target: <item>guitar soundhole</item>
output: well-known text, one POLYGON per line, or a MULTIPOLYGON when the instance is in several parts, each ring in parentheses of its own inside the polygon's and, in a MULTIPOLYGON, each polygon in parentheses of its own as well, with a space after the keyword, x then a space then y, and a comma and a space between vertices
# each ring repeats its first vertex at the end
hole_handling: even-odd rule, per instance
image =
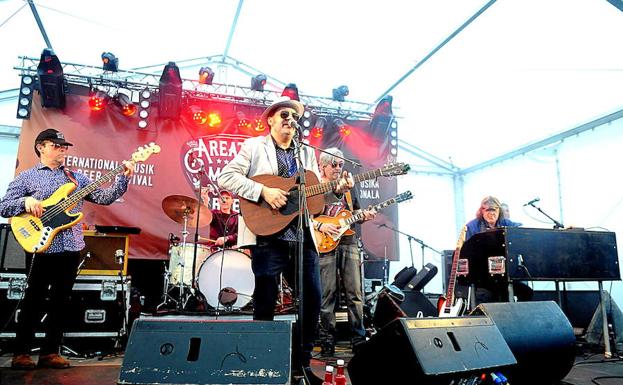
POLYGON ((288 199, 285 205, 279 209, 280 213, 283 215, 289 215, 298 212, 298 204, 299 194, 297 190, 293 190, 289 191, 288 199))

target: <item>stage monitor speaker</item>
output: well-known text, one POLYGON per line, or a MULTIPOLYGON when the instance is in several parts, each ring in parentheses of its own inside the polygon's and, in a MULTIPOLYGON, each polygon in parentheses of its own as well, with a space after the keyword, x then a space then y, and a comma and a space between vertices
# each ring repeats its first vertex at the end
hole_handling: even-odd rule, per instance
POLYGON ((431 317, 437 317, 439 313, 435 305, 422 293, 418 291, 407 291, 404 292, 405 298, 400 305, 400 307, 408 317, 416 318, 431 317))
POLYGON ((118 384, 286 384, 290 383, 291 325, 290 321, 215 321, 198 318, 166 319, 162 318, 142 318, 135 321, 127 346, 119 377, 118 384))
POLYGON ((478 305, 471 313, 477 315, 486 315, 496 324, 517 361, 518 365, 509 372, 508 378, 512 384, 548 384, 557 383, 567 375, 571 369, 575 359, 575 338, 571 324, 556 303, 551 301, 533 302, 485 303, 478 305))
POLYGON ((424 286, 430 282, 434 278, 438 271, 438 268, 434 265, 430 263, 427 263, 420 272, 411 279, 407 285, 407 288, 411 290, 418 291, 424 288, 424 286))
POLYGON ((417 273, 417 269, 412 266, 410 267, 405 267, 396 274, 392 283, 393 285, 402 290, 406 288, 404 287, 415 277, 417 273))
POLYGON ((504 369, 516 363, 515 359, 495 324, 488 317, 477 317, 437 318, 416 319, 402 318, 394 321, 381 330, 362 346, 348 364, 348 372, 353 385, 384 384, 398 384, 439 385, 464 383, 456 381, 485 372, 499 371, 504 373, 504 369))
POLYGON ((16 240, 13 234, 9 224, 0 224, 0 271, 19 272, 24 272, 26 267, 25 258, 25 253, 23 249, 16 240))

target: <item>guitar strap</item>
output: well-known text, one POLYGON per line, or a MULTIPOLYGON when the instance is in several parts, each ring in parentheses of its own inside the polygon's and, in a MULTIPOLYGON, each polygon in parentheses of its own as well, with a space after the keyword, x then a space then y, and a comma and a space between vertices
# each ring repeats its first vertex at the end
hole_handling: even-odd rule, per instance
POLYGON ((73 183, 77 186, 79 186, 79 184, 73 175, 73 174, 70 170, 65 167, 64 166, 63 170, 65 174, 70 180, 73 183))
POLYGON ((350 191, 346 191, 344 195, 345 195, 347 205, 347 209, 350 211, 353 211, 353 205, 351 193, 350 191))

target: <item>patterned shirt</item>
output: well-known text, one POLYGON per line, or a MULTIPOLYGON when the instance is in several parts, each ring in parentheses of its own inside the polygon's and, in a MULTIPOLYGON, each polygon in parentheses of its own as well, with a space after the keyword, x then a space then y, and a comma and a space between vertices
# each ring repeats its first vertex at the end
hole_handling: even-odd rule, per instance
MULTIPOLYGON (((295 149, 293 141, 287 149, 283 149, 276 144, 273 138, 273 142, 275 145, 278 170, 278 175, 282 177, 289 178, 296 174, 298 169, 296 160, 294 156, 295 149)), ((276 235, 278 239, 289 241, 297 241, 297 225, 298 217, 296 217, 284 230, 276 235)))
MULTIPOLYGON (((6 194, 0 201, 0 216, 7 218, 18 215, 25 212, 25 201, 27 197, 31 196, 40 201, 47 199, 61 186, 68 183, 73 183, 65 173, 64 165, 56 169, 52 169, 40 163, 35 166, 22 172, 9 184, 6 194)), ((56 253, 66 251, 81 251, 85 246, 81 226, 79 223, 58 233, 45 253, 56 253)), ((83 199, 97 204, 106 205, 111 204, 126 192, 129 179, 123 175, 117 175, 113 185, 108 188, 100 188, 95 190, 83 199)), ((90 179, 85 175, 80 173, 72 173, 79 186, 76 189, 80 189, 91 183, 90 179)), ((74 208, 68 211, 72 213, 79 213, 84 202, 80 200, 74 208)))

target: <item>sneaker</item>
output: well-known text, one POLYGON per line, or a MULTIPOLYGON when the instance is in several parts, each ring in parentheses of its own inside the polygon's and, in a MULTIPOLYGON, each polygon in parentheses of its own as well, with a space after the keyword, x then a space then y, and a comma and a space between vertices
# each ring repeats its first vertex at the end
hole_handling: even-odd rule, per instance
POLYGON ((70 362, 66 359, 57 354, 53 353, 54 354, 43 355, 39 357, 38 365, 36 366, 47 368, 59 369, 70 368, 70 362))
POLYGON ((21 370, 31 370, 35 368, 35 362, 34 362, 29 354, 15 354, 12 359, 11 364, 11 368, 21 370))

